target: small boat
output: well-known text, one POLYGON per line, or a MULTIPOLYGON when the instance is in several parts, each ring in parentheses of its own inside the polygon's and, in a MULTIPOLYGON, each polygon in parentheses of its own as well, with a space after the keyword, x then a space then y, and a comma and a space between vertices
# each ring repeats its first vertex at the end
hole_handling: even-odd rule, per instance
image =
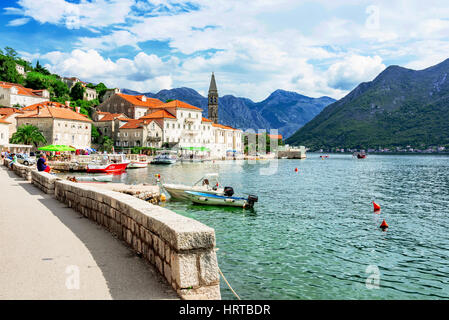
POLYGON ((143 154, 139 155, 128 155, 128 158, 131 158, 128 166, 127 169, 145 168, 147 167, 149 163, 147 160, 147 156, 143 154))
POLYGON ((352 155, 355 156, 359 159, 364 159, 368 156, 363 152, 356 152, 352 155))
POLYGON ((162 186, 170 195, 173 199, 182 200, 190 200, 185 191, 192 191, 205 193, 210 194, 223 195, 226 188, 220 187, 219 177, 218 173, 211 173, 205 175, 195 183, 192 186, 179 184, 163 184, 162 186))
POLYGON ((100 175, 98 176, 84 176, 72 177, 78 182, 112 182, 113 176, 114 175, 100 175))
POLYGON ((117 155, 111 154, 104 154, 101 160, 92 162, 87 165, 87 173, 123 173, 126 169, 130 162, 130 161, 125 158, 125 155, 121 154, 117 155))
POLYGON ((176 163, 178 159, 176 151, 170 151, 166 150, 161 152, 151 161, 151 164, 172 164, 176 163))
POLYGON ((226 195, 220 195, 191 191, 185 191, 187 196, 193 203, 206 205, 223 206, 241 207, 245 209, 249 209, 253 208, 255 203, 258 201, 258 197, 253 195, 249 195, 248 198, 228 196, 226 195))

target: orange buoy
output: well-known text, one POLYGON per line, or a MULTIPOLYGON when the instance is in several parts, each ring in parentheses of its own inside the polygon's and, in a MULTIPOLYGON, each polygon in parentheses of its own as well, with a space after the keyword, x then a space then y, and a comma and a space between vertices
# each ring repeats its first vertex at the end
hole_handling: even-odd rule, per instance
POLYGON ((295 168, 295 172, 298 172, 298 168, 295 168))
POLYGON ((385 229, 387 229, 389 227, 388 224, 387 225, 385 218, 380 226, 381 229, 385 231, 385 229))
POLYGON ((381 207, 373 201, 374 211, 377 212, 375 211, 380 211, 381 209, 381 207))

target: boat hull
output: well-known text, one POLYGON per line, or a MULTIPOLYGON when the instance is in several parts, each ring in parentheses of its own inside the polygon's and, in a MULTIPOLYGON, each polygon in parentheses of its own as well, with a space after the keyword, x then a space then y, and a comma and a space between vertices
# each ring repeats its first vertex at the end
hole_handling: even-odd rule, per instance
POLYGON ((128 165, 127 169, 133 169, 142 168, 146 168, 148 165, 148 163, 146 162, 132 162, 128 165))
POLYGON ((120 173, 125 172, 126 169, 129 163, 113 163, 115 164, 103 165, 90 165, 90 163, 87 167, 87 172, 90 173, 120 173))
POLYGON ((248 202, 247 199, 238 197, 228 197, 217 195, 209 194, 198 192, 186 191, 185 193, 189 200, 190 200, 194 203, 198 204, 218 206, 223 206, 240 207, 244 208, 248 206, 248 202))
POLYGON ((204 193, 218 195, 223 195, 223 189, 214 190, 200 187, 195 187, 183 185, 169 184, 163 184, 164 189, 168 192, 173 199, 180 200, 191 200, 188 196, 185 191, 201 192, 204 193))

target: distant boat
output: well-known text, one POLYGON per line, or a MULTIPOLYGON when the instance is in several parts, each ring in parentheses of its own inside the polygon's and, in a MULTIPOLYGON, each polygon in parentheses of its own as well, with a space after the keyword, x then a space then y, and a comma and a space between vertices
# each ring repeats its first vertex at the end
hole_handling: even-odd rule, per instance
POLYGON ((364 159, 368 156, 363 152, 356 152, 352 155, 355 156, 359 159, 364 159))
POLYGON ((187 196, 193 203, 207 205, 220 206, 224 206, 241 207, 245 209, 249 209, 253 208, 255 203, 258 201, 258 197, 253 195, 249 195, 248 198, 219 195, 205 193, 192 191, 185 191, 187 196))
POLYGON ((166 150, 161 152, 151 161, 151 164, 172 164, 176 163, 178 159, 176 151, 170 151, 166 150))
POLYGON ((131 157, 130 162, 127 168, 130 169, 142 168, 146 168, 149 164, 148 159, 147 161, 147 156, 143 154, 144 155, 128 155, 128 157, 131 157))

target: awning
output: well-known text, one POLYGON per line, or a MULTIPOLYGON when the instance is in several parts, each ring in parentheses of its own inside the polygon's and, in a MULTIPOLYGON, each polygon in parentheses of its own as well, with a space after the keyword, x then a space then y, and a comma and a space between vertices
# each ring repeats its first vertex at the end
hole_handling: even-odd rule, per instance
POLYGON ((203 147, 183 147, 179 149, 184 150, 199 151, 205 151, 209 152, 210 150, 209 148, 203 147))

